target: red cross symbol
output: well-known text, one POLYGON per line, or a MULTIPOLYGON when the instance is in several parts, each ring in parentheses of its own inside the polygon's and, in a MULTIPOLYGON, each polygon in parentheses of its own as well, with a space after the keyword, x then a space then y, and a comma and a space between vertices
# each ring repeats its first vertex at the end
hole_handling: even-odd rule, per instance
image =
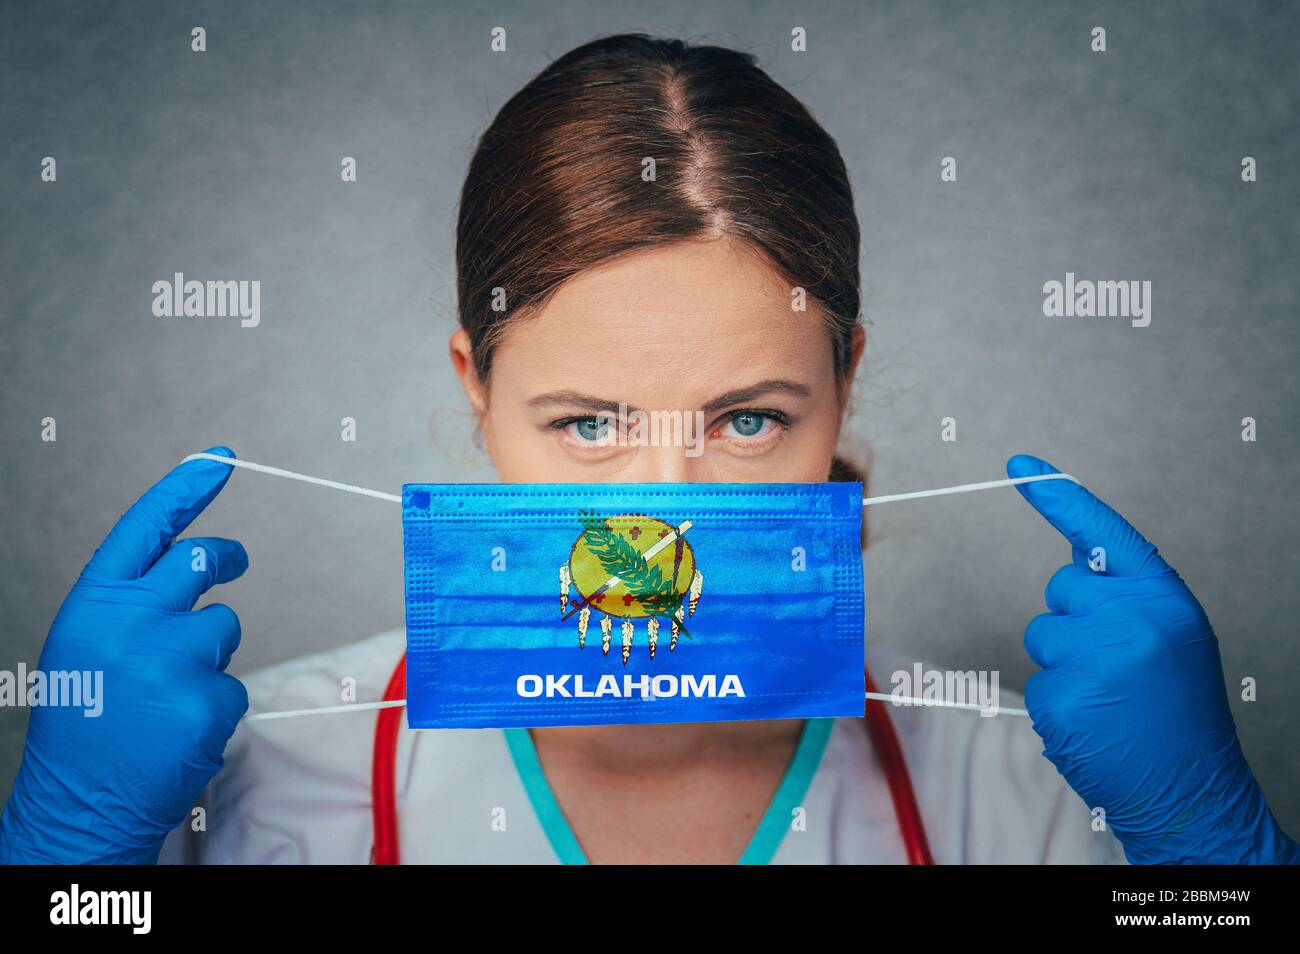
POLYGON ((629 532, 630 538, 634 541, 640 536, 641 532, 639 526, 633 526, 629 532))
POLYGON ((634 601, 634 597, 630 594, 623 594, 622 600, 625 606, 630 606, 634 601))
POLYGON ((593 597, 590 601, 600 605, 605 597, 605 593, 599 593, 593 597))

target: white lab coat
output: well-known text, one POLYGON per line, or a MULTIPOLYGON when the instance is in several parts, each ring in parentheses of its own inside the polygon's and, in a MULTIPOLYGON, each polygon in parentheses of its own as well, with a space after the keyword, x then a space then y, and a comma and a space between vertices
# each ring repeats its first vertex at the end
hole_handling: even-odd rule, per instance
MULTIPOLYGON (((372 849, 371 767, 375 711, 242 723, 227 749, 224 768, 204 794, 201 832, 195 819, 168 837, 161 860, 165 863, 368 863, 372 849)), ((936 863, 1124 863, 1120 845, 1108 831, 1095 831, 1089 809, 1042 755, 1042 745, 1027 719, 1007 716, 983 717, 971 711, 889 706, 936 863)), ((397 796, 403 863, 558 863, 559 856, 524 785, 501 729, 408 731, 403 724, 398 743, 397 796)), ((906 858, 885 776, 860 719, 834 720, 820 760, 800 802, 802 824, 782 833, 772 863, 904 863, 906 858)), ((244 677, 252 712, 337 705, 344 679, 356 679, 356 700, 379 700, 405 644, 400 629, 336 650, 296 659, 244 677)), ((891 672, 912 667, 872 648, 869 666, 877 686, 887 690, 891 672)), ((1003 690, 1001 705, 1021 706, 1018 696, 1003 690)))

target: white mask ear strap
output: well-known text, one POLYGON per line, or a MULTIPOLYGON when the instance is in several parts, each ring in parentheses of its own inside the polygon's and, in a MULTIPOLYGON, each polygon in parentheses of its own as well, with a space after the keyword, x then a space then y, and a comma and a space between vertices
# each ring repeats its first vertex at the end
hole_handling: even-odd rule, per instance
MULTIPOLYGON (((282 477, 346 492, 400 504, 402 500, 401 496, 317 477, 243 460, 207 453, 198 453, 187 456, 181 463, 197 460, 209 460, 252 471, 282 477)), ((1070 474, 1056 473, 959 485, 929 490, 865 498, 862 503, 864 507, 885 503, 994 489, 1047 480, 1063 479, 1078 483, 1077 479, 1070 474)))
POLYGON ((1077 479, 1071 475, 1062 473, 1047 474, 967 484, 929 490, 865 498, 863 502, 863 507, 884 503, 1001 488, 1042 481, 1063 479, 1078 483, 1077 479))
MULTIPOLYGON (((209 460, 260 473, 282 477, 346 492, 400 504, 401 496, 238 459, 207 453, 197 453, 184 458, 182 463, 194 460, 209 460)), ((864 507, 885 503, 994 489, 1047 480, 1063 479, 1079 483, 1071 474, 1056 473, 967 484, 929 490, 867 498, 862 501, 864 507)), ((381 702, 355 703, 315 708, 254 713, 244 717, 244 721, 257 721, 346 712, 366 711, 405 706, 405 699, 381 702)), ((977 704, 892 696, 888 694, 866 692, 863 697, 900 705, 961 709, 1024 717, 1029 715, 1026 709, 982 706, 977 704)))
MULTIPOLYGON (((898 706, 964 709, 985 713, 1027 717, 1029 713, 1025 709, 1009 707, 985 706, 975 703, 961 703, 942 700, 928 700, 914 697, 898 696, 883 693, 865 692, 864 698, 887 702, 898 706)), ((379 702, 355 703, 313 708, 256 713, 245 716, 243 721, 260 721, 347 712, 369 711, 406 706, 406 700, 390 700, 379 702)))
POLYGON ((243 460, 207 453, 198 453, 187 456, 181 463, 197 460, 206 460, 218 462, 260 473, 283 477, 303 482, 395 503, 402 504, 402 496, 329 480, 243 460))
POLYGON ((276 719, 359 711, 371 711, 389 708, 404 707, 407 702, 403 699, 377 702, 355 703, 345 704, 323 707, 255 713, 244 716, 242 721, 262 721, 276 719))

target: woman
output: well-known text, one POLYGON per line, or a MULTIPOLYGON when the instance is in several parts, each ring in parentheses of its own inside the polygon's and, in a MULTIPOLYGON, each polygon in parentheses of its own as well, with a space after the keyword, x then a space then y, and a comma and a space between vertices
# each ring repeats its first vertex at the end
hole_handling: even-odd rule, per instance
MULTIPOLYGON (((202 589, 242 574, 248 559, 232 540, 170 542, 223 486, 230 467, 199 461, 177 468, 108 536, 59 615, 42 659, 42 668, 103 666, 138 704, 114 726, 86 726, 51 710, 36 713, 0 843, 7 860, 152 861, 172 830, 164 860, 265 863, 394 861, 425 862, 905 862, 1120 862, 1119 830, 1134 860, 1156 860, 1168 825, 1120 768, 1096 775, 1096 750, 1135 754, 1132 726, 1111 726, 1083 703, 1062 710, 1060 700, 1126 692, 1128 685, 1052 657, 1068 635, 1026 637, 1032 655, 1056 681, 1033 708, 1050 757, 1027 721, 924 709, 881 710, 867 732, 861 720, 778 720, 718 724, 401 732, 394 743, 363 713, 241 724, 245 689, 224 671, 238 642, 238 622, 224 606, 189 612, 202 589), (374 816, 392 779, 397 832, 374 816), (915 797, 899 785, 895 730, 915 797), (207 570, 185 574, 194 553, 207 570), (189 808, 211 778, 201 810, 189 808)), ((860 322, 859 233, 846 171, 834 142, 797 101, 739 52, 624 35, 589 43, 556 61, 506 104, 481 139, 464 184, 456 239, 460 324, 449 352, 502 482, 805 482, 859 478, 835 453, 853 376, 866 342, 860 322), (608 439, 620 406, 704 411, 700 453, 677 446, 623 446, 608 439)), ((1166 709, 1205 705, 1218 719, 1192 717, 1196 745, 1237 754, 1212 635, 1148 543, 1083 489, 1037 485, 1025 497, 1070 537, 1077 553, 1099 526, 1117 561, 1141 555, 1119 581, 1132 625, 1110 622, 1096 641, 1127 651, 1130 630, 1161 644, 1151 665, 1201 681, 1167 686, 1166 709), (1158 626, 1140 613, 1158 584, 1178 611, 1158 626), (1198 658, 1169 655, 1189 628, 1198 658)), ((257 673, 243 680, 255 712, 378 699, 395 686, 404 634, 395 632, 257 673)), ((1231 803, 1235 828, 1208 807, 1181 819, 1232 831, 1238 860, 1280 860, 1289 849, 1249 778, 1229 756, 1210 773, 1213 804, 1231 803)), ((868 668, 878 686, 913 663, 873 651, 868 668)), ((1223 860, 1228 850, 1202 831, 1203 859, 1182 852, 1181 860, 1223 860)), ((1057 595, 1067 603, 1094 582, 1064 574, 1057 595)), ((1040 630, 1071 620, 1070 606, 1057 606, 1040 630)), ((1181 797, 1183 775, 1171 770, 1165 800, 1181 797)), ((1019 472, 1043 472, 1042 462, 1017 458, 1019 472)))

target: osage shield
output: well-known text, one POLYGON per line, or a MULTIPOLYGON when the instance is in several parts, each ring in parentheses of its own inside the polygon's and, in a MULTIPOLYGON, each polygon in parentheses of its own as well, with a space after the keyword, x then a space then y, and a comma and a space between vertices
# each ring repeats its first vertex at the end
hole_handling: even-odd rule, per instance
POLYGON ((406 484, 402 493, 407 637, 407 712, 411 728, 526 727, 862 716, 864 686, 864 602, 860 554, 862 487, 859 483, 753 484, 406 484))

